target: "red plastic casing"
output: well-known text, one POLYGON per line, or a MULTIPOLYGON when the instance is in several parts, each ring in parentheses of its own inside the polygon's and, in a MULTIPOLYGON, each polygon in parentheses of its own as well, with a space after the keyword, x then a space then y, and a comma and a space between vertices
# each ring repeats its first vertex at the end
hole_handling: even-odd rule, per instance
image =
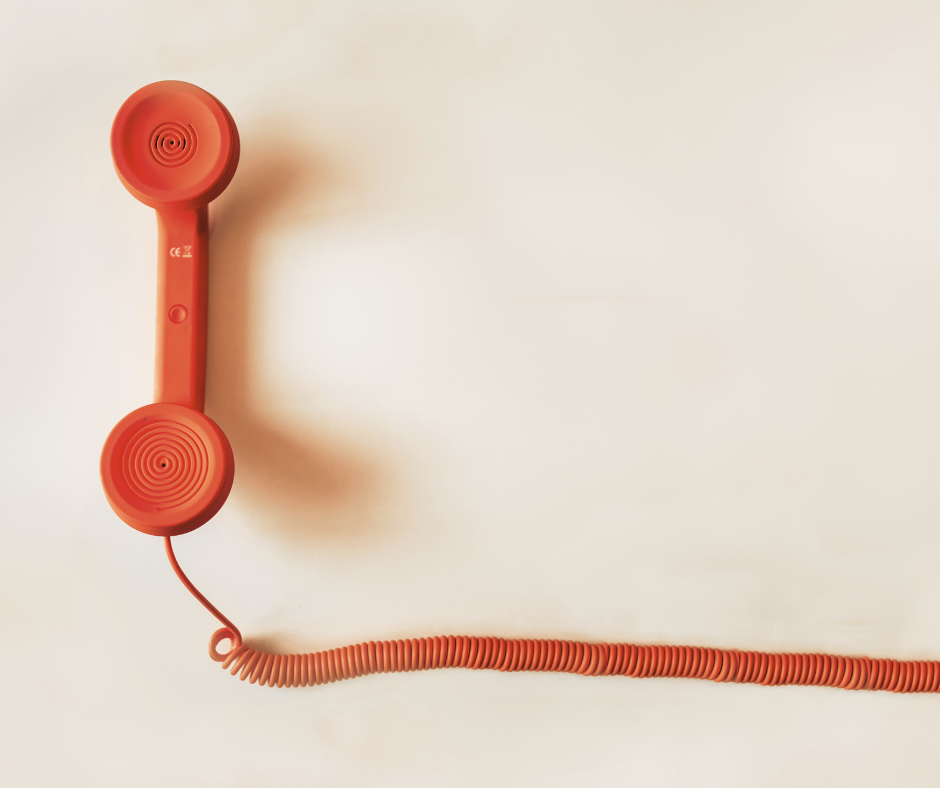
POLYGON ((208 302, 208 204, 227 187, 237 169, 240 147, 236 125, 226 108, 207 91, 185 82, 163 80, 138 90, 120 107, 111 129, 111 149, 116 172, 131 195, 156 210, 158 226, 156 347, 153 404, 138 409, 119 422, 108 437, 101 456, 101 480, 111 508, 130 526, 151 535, 170 536, 185 533, 207 522, 223 504, 231 488, 234 475, 234 459, 229 442, 218 425, 204 415, 208 302))

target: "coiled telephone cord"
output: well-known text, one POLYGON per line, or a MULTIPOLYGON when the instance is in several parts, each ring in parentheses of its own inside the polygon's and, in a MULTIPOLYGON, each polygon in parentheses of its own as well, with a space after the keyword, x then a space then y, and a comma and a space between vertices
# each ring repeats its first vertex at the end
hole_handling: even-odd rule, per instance
POLYGON ((796 653, 773 653, 679 646, 591 643, 572 641, 520 639, 468 636, 447 636, 362 643, 324 651, 300 654, 271 654, 243 644, 240 631, 199 592, 178 565, 169 536, 165 538, 166 551, 172 567, 186 588, 224 625, 210 637, 209 656, 244 681, 274 687, 312 686, 371 674, 446 668, 563 672, 589 676, 623 675, 638 678, 664 677, 704 679, 719 682, 824 686, 850 690, 882 690, 900 693, 940 691, 940 661, 911 661, 796 653), (224 640, 232 644, 224 654, 217 649, 224 640))

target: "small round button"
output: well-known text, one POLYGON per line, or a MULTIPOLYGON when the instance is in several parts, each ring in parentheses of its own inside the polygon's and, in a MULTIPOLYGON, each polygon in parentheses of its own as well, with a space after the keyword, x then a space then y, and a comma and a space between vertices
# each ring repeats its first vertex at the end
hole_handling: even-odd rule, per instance
POLYGON ((188 316, 188 311, 182 304, 178 304, 171 307, 168 313, 168 316, 171 322, 178 324, 184 322, 188 316))

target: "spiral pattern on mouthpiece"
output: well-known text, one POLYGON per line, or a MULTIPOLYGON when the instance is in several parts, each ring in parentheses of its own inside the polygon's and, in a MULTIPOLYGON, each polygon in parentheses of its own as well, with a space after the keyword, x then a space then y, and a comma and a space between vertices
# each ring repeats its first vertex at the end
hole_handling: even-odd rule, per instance
POLYGON ((132 491, 144 501, 161 509, 166 509, 186 503, 199 493, 208 478, 209 452, 202 438, 186 425, 168 420, 157 420, 144 425, 127 444, 123 457, 123 468, 125 480, 132 491))
POLYGON ((161 124, 152 132, 150 144, 151 152, 158 163, 168 167, 178 167, 189 161, 195 153, 197 140, 195 130, 192 126, 170 121, 161 124))

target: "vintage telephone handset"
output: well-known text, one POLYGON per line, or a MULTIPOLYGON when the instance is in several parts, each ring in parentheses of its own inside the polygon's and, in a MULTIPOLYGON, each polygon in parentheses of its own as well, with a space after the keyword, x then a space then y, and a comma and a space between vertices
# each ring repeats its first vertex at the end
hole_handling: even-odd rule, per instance
POLYGON ((209 93, 189 83, 163 80, 138 90, 119 109, 111 131, 111 150, 118 176, 134 197, 156 210, 158 226, 158 271, 156 357, 154 402, 129 413, 111 431, 102 450, 100 469, 105 495, 114 512, 134 529, 163 538, 170 563, 182 583, 224 625, 210 637, 209 655, 243 680, 273 686, 310 686, 369 674, 451 667, 508 671, 556 671, 592 676, 678 677, 770 685, 799 684, 900 692, 937 692, 940 688, 940 663, 811 654, 770 653, 697 647, 597 643, 467 636, 436 637, 364 643, 308 654, 271 654, 245 645, 238 629, 199 592, 180 569, 170 539, 204 525, 219 511, 231 490, 234 474, 234 453, 223 431, 204 413, 208 270, 208 205, 230 183, 239 161, 239 139, 235 123, 225 107, 209 93))

